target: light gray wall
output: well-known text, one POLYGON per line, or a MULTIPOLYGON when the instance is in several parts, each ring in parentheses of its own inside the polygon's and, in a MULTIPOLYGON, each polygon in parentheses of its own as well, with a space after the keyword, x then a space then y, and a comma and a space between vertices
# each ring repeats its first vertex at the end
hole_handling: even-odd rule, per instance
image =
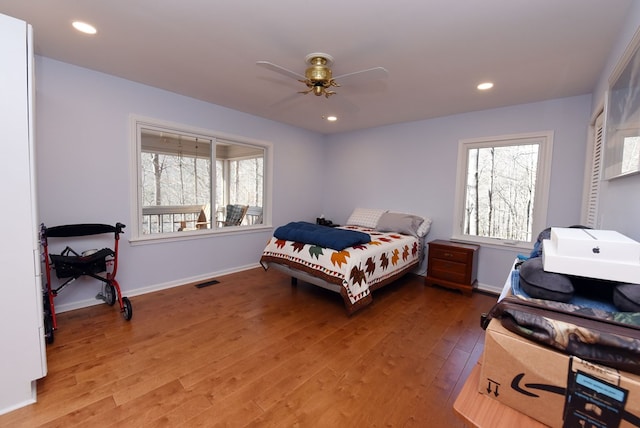
MULTIPOLYGON (((458 143, 459 139, 496 136, 550 130, 554 132, 553 158, 547 224, 565 226, 579 223, 581 206, 586 143, 591 103, 590 94, 575 97, 469 113, 336 135, 327 138, 327 172, 325 180, 324 214, 339 223, 345 221, 354 207, 382 208, 419 214, 432 218, 433 222, 428 239, 448 239, 452 236, 458 143)), ((502 287, 518 250, 484 247, 480 250, 478 279, 481 284, 493 287, 502 287)))
MULTIPOLYGON (((38 199, 40 218, 47 226, 74 223, 130 223, 130 113, 273 143, 274 151, 273 225, 301 219, 313 220, 322 207, 317 195, 323 193, 323 138, 317 134, 97 72, 41 57, 36 57, 36 118, 38 199)), ((120 246, 120 263, 117 278, 128 296, 159 287, 201 277, 214 276, 257 264, 262 250, 272 230, 168 243, 130 246, 127 229, 120 246)), ((99 288, 93 285, 71 285, 55 299, 60 310, 92 303, 99 288)), ((71 246, 83 250, 95 247, 93 243, 82 242, 71 246)), ((105 246, 113 246, 108 237, 105 246)))
MULTIPOLYGON (((640 191, 640 174, 633 175, 603 182, 601 186, 601 194, 598 214, 599 222, 598 228, 616 230, 640 242, 640 191)), ((594 115, 602 108, 608 87, 609 78, 633 37, 640 27, 640 2, 633 2, 628 13, 626 23, 621 29, 618 41, 612 48, 610 57, 594 91, 592 110, 594 115)))

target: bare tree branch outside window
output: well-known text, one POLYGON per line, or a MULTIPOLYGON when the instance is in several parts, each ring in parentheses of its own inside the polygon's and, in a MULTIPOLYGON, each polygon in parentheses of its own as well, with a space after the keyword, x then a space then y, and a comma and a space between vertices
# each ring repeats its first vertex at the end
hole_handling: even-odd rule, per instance
POLYGON ((463 230, 469 235, 520 241, 530 241, 533 231, 533 212, 539 148, 538 144, 518 144, 492 147, 474 148, 468 150, 468 164, 463 230))

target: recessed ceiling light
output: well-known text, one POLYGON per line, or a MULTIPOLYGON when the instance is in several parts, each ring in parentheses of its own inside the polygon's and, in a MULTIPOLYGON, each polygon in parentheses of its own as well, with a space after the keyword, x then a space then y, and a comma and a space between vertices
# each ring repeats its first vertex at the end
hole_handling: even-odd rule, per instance
POLYGON ((332 121, 337 121, 337 117, 335 116, 328 116, 326 117, 327 121, 334 122, 332 121))
POLYGON ((479 84, 477 87, 478 90, 486 90, 491 89, 494 85, 493 83, 489 82, 486 82, 479 84))
POLYGON ((81 32, 88 34, 96 34, 97 32, 96 28, 93 26, 87 23, 80 21, 75 21, 71 24, 75 29, 81 32))

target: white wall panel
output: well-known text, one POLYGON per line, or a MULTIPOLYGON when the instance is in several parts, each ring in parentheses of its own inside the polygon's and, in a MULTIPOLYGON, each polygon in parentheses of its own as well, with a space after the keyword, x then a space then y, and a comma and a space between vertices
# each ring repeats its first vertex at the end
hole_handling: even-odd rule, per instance
POLYGON ((0 340, 2 344, 0 355, 0 414, 32 402, 36 399, 35 380, 46 374, 46 360, 42 324, 42 299, 38 264, 37 233, 33 188, 33 144, 31 124, 31 110, 33 101, 30 92, 32 59, 31 44, 31 29, 25 22, 0 14, 0 56, 3 65, 0 75, 0 117, 2 136, 0 143, 0 157, 2 164, 0 171, 0 192, 3 208, 0 212, 0 224, 3 228, 0 249, 0 271, 2 275, 2 290, 3 296, 0 300, 0 340))

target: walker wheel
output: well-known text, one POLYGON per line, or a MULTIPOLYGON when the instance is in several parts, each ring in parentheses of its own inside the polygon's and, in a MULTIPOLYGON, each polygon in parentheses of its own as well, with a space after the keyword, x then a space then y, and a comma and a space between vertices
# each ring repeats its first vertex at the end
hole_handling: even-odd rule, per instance
POLYGON ((132 307, 130 300, 126 297, 122 297, 123 309, 123 315, 124 319, 128 321, 131 320, 133 312, 132 307))
POLYGON ((112 284, 108 283, 105 285, 104 292, 104 300, 109 306, 113 306, 115 303, 116 299, 116 295, 115 288, 112 284))
POLYGON ((45 314, 44 319, 45 340, 46 344, 52 344, 54 341, 54 333, 53 322, 52 318, 50 314, 45 314))
POLYGON ((52 344, 54 341, 54 328, 53 317, 49 298, 50 298, 49 294, 45 292, 43 296, 43 307, 44 305, 43 314, 43 318, 44 336, 46 344, 52 344))

